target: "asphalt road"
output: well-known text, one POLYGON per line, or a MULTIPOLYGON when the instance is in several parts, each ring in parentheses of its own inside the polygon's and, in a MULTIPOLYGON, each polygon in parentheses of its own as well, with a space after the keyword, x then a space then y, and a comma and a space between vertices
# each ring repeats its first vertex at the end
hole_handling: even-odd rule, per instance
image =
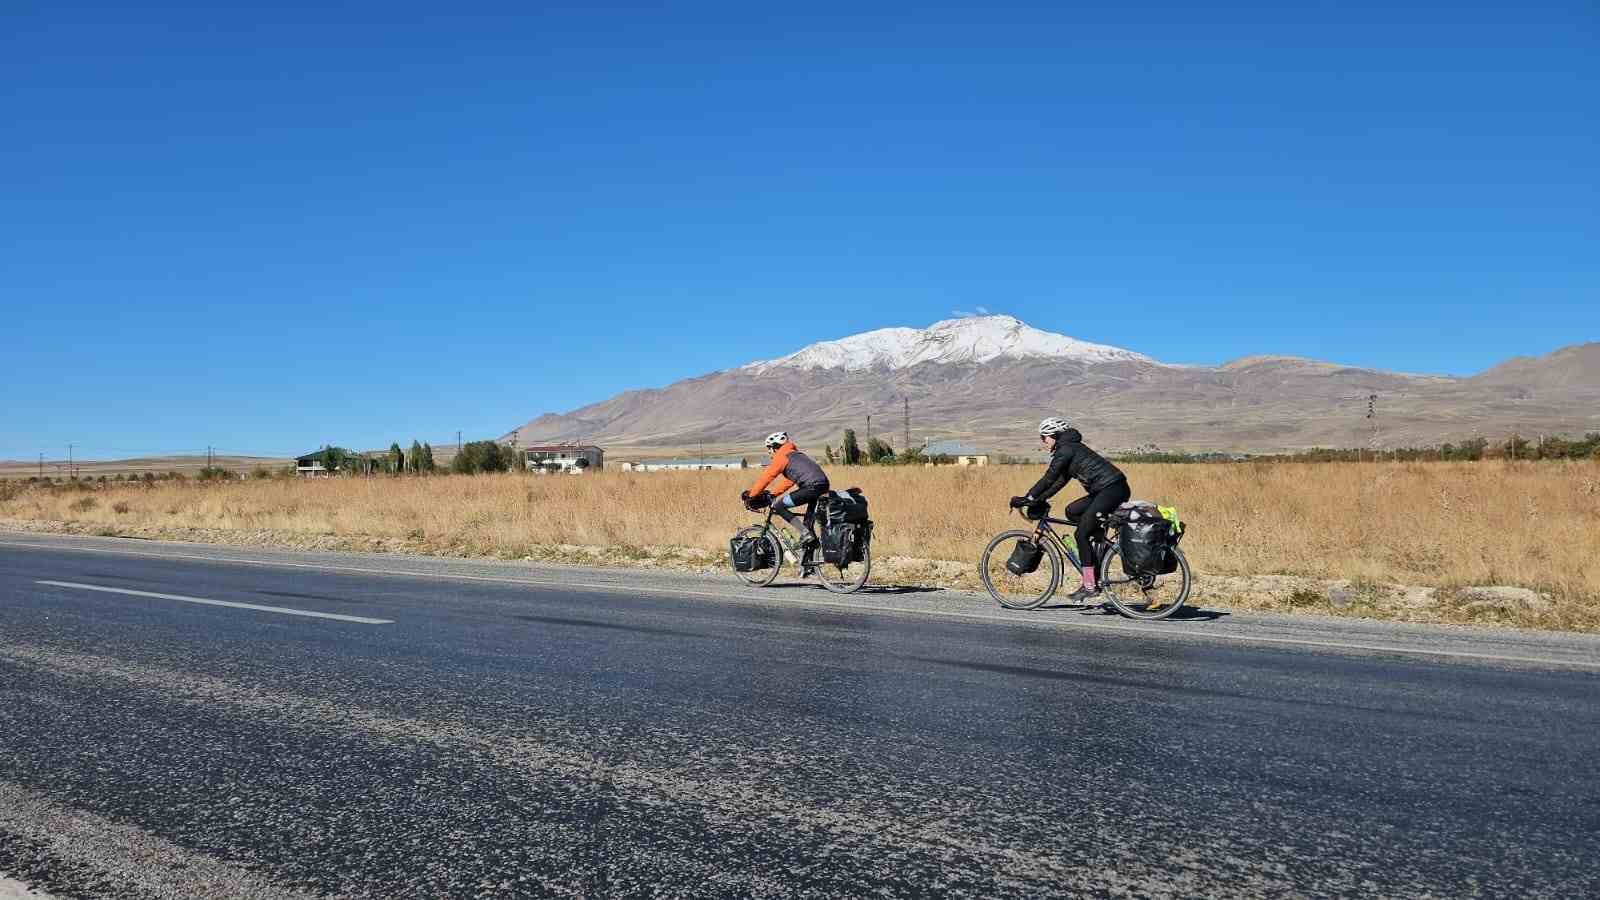
POLYGON ((843 600, 799 584, 759 591, 685 576, 230 550, 0 534, 0 873, 60 897, 892 896, 1207 896, 1580 897, 1600 894, 1600 640, 1241 616, 1208 616, 1151 626, 1062 609, 1007 614, 968 595, 890 589, 843 600))

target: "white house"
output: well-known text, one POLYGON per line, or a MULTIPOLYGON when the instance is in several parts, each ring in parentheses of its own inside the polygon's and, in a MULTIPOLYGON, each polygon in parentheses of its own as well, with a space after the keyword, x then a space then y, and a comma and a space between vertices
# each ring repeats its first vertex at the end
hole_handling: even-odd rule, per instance
POLYGON ((566 474, 577 474, 587 470, 600 471, 604 464, 604 452, 602 448, 590 445, 566 444, 533 445, 521 450, 526 469, 545 471, 556 468, 566 474))
POLYGON ((638 472, 688 470, 723 470, 747 468, 748 464, 744 458, 695 458, 691 459, 673 459, 647 460, 623 463, 623 471, 638 472))
POLYGON ((950 457, 956 465, 966 466, 970 465, 985 466, 989 464, 990 459, 989 455, 972 446, 953 440, 944 440, 926 444, 921 452, 925 460, 935 457, 950 457))

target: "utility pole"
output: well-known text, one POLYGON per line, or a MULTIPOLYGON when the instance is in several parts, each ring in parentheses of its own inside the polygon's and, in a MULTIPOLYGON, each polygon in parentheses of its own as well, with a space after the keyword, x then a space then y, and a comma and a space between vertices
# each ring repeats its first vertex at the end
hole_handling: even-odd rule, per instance
POLYGON ((39 478, 42 480, 44 476, 43 459, 43 455, 40 451, 39 458, 39 478))
POLYGON ((904 419, 903 452, 908 452, 911 448, 911 443, 909 431, 909 397, 903 397, 904 409, 904 419))
POLYGON ((867 443, 869 448, 872 440, 871 423, 872 417, 869 413, 866 418, 867 443))
POLYGON ((457 448, 459 453, 461 449, 461 432, 462 431, 458 430, 457 435, 457 448))
POLYGON ((73 444, 69 442, 69 457, 67 469, 67 473, 69 478, 75 477, 76 474, 73 465, 73 444))
POLYGON ((1371 431, 1369 441, 1369 448, 1372 452, 1374 462, 1378 461, 1378 427, 1376 413, 1377 394, 1369 394, 1367 417, 1369 421, 1371 431))

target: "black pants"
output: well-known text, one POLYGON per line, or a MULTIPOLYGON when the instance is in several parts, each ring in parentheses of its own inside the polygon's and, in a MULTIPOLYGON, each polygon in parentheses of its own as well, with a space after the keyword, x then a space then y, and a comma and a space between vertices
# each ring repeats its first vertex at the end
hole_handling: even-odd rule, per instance
POLYGON ((1075 536, 1082 565, 1086 568, 1099 566, 1094 542, 1105 538, 1104 526, 1098 515, 1108 514, 1130 498, 1131 491, 1125 478, 1099 491, 1075 500, 1065 508, 1063 517, 1077 524, 1075 536))
POLYGON ((806 506, 803 522, 805 533, 816 535, 813 525, 815 514, 815 501, 829 490, 829 484, 825 482, 820 485, 799 486, 773 501, 775 513, 792 524, 796 514, 791 510, 802 505, 806 506))

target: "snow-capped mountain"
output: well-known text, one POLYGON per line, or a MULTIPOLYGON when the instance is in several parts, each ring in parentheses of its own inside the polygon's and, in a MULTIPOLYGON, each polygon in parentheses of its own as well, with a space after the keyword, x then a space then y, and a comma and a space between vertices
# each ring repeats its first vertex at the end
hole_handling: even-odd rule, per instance
POLYGON ((1116 347, 1080 341, 1074 338, 1037 329, 1007 315, 986 315, 944 320, 924 329, 902 327, 879 329, 836 340, 815 343, 783 358, 751 363, 740 368, 757 374, 780 368, 809 369, 840 369, 853 372, 876 369, 900 370, 922 363, 957 364, 982 364, 998 359, 1053 358, 1087 363, 1134 362, 1157 364, 1152 358, 1116 347))
POLYGON ((1070 415, 1095 446, 1112 449, 1155 443, 1170 449, 1280 450, 1317 446, 1369 446, 1377 423, 1385 443, 1401 446, 1510 433, 1580 434, 1600 429, 1600 343, 1576 346, 1536 359, 1515 359, 1473 378, 1407 375, 1274 355, 1249 356, 1215 367, 1164 364, 1144 355, 1033 328, 1009 316, 991 315, 940 321, 927 328, 887 328, 814 344, 783 357, 693 377, 656 389, 633 390, 571 412, 543 414, 504 435, 525 445, 534 441, 571 440, 599 443, 612 449, 677 448, 758 452, 760 437, 781 428, 810 448, 839 443, 844 428, 866 429, 868 415, 899 423, 899 443, 955 437, 996 450, 1038 453, 1035 425, 1045 415, 1070 415))

